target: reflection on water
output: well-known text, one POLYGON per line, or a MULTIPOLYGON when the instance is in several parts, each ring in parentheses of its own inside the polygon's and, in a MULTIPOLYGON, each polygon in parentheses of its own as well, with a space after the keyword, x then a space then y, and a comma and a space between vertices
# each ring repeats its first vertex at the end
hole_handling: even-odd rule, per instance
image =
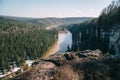
POLYGON ((72 35, 69 31, 66 33, 59 33, 58 36, 58 45, 56 51, 56 52, 63 53, 61 52, 66 52, 68 49, 68 45, 70 49, 72 45, 72 35))

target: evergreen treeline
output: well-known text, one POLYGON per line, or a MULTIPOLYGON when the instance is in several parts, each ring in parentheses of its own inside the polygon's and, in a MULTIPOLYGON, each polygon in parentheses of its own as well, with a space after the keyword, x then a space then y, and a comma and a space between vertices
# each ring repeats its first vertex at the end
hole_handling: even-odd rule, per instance
POLYGON ((73 37, 73 41, 72 50, 74 51, 85 50, 90 49, 94 50, 95 49, 99 49, 103 51, 104 52, 106 52, 108 49, 108 45, 109 41, 108 37, 103 37, 105 38, 100 37, 100 33, 98 31, 98 27, 96 26, 98 26, 96 22, 96 18, 95 20, 93 20, 89 22, 85 22, 78 25, 77 23, 77 25, 73 25, 73 26, 70 30, 73 34, 72 33, 73 37))
POLYGON ((109 51, 109 38, 110 34, 109 34, 113 29, 114 31, 119 28, 120 28, 118 25, 120 25, 119 22, 120 24, 120 0, 116 1, 113 1, 107 8, 103 9, 103 10, 100 16, 97 18, 90 21, 87 21, 83 23, 72 25, 72 27, 70 29, 71 33, 72 31, 73 37, 73 43, 72 50, 76 51, 79 50, 94 49, 92 50, 97 49, 101 49, 104 53, 105 51, 105 53, 109 51))
POLYGON ((28 57, 33 60, 34 60, 43 56, 47 51, 54 43, 57 39, 57 33, 56 31, 41 29, 42 26, 38 26, 27 23, 25 23, 13 20, 8 19, 1 17, 0 18, 0 70, 9 69, 10 67, 11 62, 16 62, 17 66, 19 66, 24 63, 27 58, 28 57))
POLYGON ((108 7, 103 9, 101 13, 101 14, 98 19, 98 23, 99 27, 103 28, 104 30, 108 30, 112 28, 113 28, 114 25, 120 23, 120 0, 116 0, 118 1, 112 1, 112 2, 108 7))

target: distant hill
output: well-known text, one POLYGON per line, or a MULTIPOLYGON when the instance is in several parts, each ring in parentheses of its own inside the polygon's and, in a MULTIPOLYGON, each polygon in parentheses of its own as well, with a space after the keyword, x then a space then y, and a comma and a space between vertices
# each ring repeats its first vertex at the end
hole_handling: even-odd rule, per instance
POLYGON ((75 17, 61 18, 33 18, 19 17, 15 17, 7 16, 3 16, 3 17, 15 20, 24 21, 22 22, 27 22, 35 24, 43 24, 47 26, 54 25, 64 25, 71 24, 75 24, 83 22, 87 20, 91 20, 94 18, 92 17, 75 17))

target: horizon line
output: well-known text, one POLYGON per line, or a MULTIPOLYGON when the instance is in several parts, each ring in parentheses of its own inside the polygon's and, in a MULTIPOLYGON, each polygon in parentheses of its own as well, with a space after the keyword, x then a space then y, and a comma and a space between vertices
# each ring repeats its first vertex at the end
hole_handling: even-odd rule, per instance
POLYGON ((52 17, 33 17, 27 16, 29 17, 25 16, 18 16, 6 15, 0 15, 0 16, 7 17, 11 17, 24 18, 36 18, 34 19, 41 18, 82 18, 82 17, 86 18, 84 17, 89 18, 98 18, 99 16, 98 17, 92 16, 94 17, 90 16, 72 16, 60 17, 54 17, 56 16, 52 17))

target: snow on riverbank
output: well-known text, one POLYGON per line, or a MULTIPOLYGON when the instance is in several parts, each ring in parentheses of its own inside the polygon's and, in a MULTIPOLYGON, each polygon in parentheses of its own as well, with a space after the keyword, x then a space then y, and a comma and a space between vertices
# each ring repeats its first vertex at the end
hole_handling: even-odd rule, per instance
POLYGON ((16 71, 20 70, 20 67, 17 67, 15 68, 3 75, 0 75, 0 78, 4 77, 13 73, 18 72, 16 71))
MULTIPOLYGON (((16 67, 14 68, 10 71, 5 74, 1 75, 3 74, 0 74, 0 78, 4 77, 11 74, 16 72, 21 69, 20 67, 16 67)), ((31 60, 27 60, 25 61, 29 68, 32 64, 34 62, 31 60)))

